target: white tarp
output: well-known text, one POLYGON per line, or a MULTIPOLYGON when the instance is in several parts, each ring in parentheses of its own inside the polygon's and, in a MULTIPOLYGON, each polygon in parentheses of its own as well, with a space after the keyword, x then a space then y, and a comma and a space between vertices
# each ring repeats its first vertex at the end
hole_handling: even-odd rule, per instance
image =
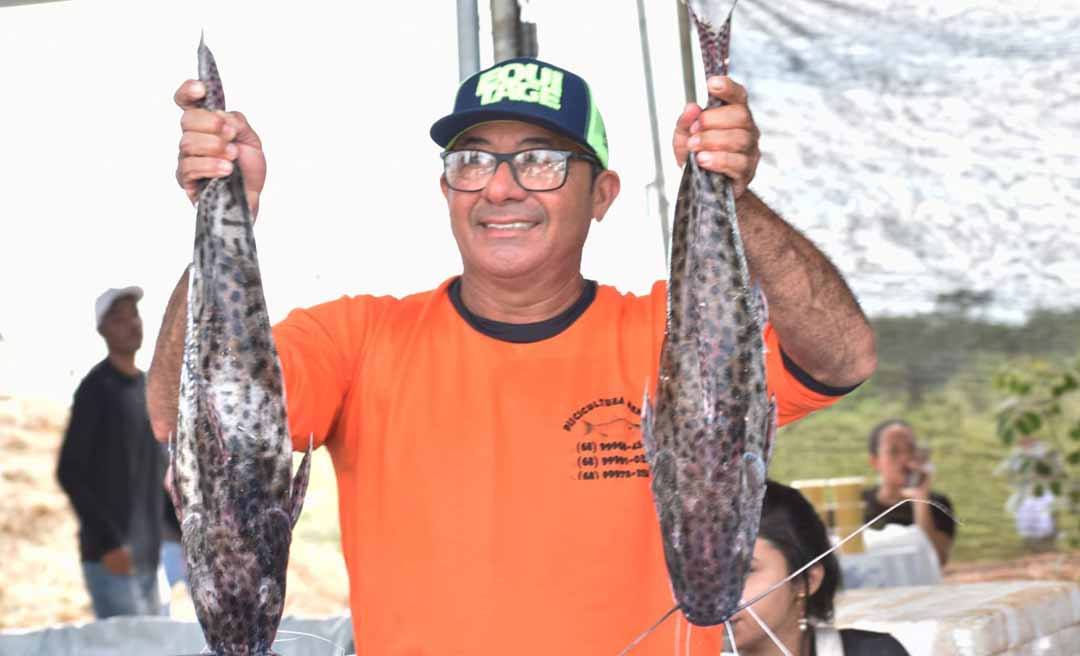
MULTIPOLYGON (((125 616, 82 624, 63 625, 28 631, 0 632, 0 656, 193 656, 200 653, 205 645, 201 629, 196 622, 172 620, 164 617, 145 617, 125 616)), ((283 618, 273 650, 281 656, 343 656, 354 653, 351 618, 346 615, 325 619, 283 618)))
POLYGON ((731 72, 750 89, 750 105, 761 130, 762 163, 753 186, 765 201, 786 215, 824 249, 844 273, 866 309, 873 314, 918 312, 932 309, 935 294, 962 289, 994 293, 994 310, 1007 314, 1038 307, 1060 309, 1080 307, 1080 263, 1080 38, 1080 4, 1073 0, 1018 1, 1014 0, 747 0, 738 3, 733 21, 731 72))

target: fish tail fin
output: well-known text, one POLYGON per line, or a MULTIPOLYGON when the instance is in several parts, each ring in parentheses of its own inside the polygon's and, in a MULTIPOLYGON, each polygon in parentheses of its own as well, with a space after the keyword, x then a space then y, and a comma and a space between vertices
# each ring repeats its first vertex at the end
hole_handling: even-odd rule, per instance
POLYGON ((730 49, 731 19, 738 0, 733 1, 725 19, 721 23, 720 5, 727 4, 719 0, 689 0, 687 4, 693 21, 698 30, 700 47, 706 76, 727 75, 730 49))
POLYGON ((301 513, 310 477, 310 461, 313 448, 313 433, 309 437, 309 445, 293 480, 290 499, 291 503, 291 523, 294 528, 301 513))
POLYGON ((202 103, 202 108, 211 111, 225 111, 225 101, 222 83, 214 56, 206 45, 201 32, 199 46, 197 52, 199 80, 206 86, 206 94, 202 103))
POLYGON ((591 433, 593 429, 594 425, 586 420, 582 420, 585 430, 584 434, 587 435, 591 433))

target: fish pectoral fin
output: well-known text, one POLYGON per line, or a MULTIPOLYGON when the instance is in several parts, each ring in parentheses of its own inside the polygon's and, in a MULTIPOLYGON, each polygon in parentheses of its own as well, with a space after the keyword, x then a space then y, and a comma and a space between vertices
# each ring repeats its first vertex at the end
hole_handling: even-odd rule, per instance
POLYGON ((174 508, 178 522, 182 524, 183 520, 182 506, 176 479, 176 473, 177 469, 176 462, 177 458, 176 439, 175 432, 170 432, 168 441, 169 453, 169 464, 165 476, 164 485, 174 508))
POLYGON ((298 520, 302 510, 305 495, 308 487, 310 475, 310 463, 313 446, 313 434, 309 436, 309 446, 293 479, 290 498, 291 504, 291 525, 294 527, 298 520))
POLYGON ((203 381, 199 381, 199 385, 206 407, 205 416, 209 426, 209 431, 219 446, 222 458, 226 452, 226 448, 220 415, 217 408, 217 397, 213 393, 208 385, 203 381))
POLYGON ((653 433, 654 427, 653 408, 649 396, 648 389, 646 389, 643 400, 640 429, 641 429, 642 441, 645 448, 646 456, 651 462, 657 449, 655 437, 653 433))
POLYGON ((770 399, 769 408, 769 423, 765 433, 765 442, 763 452, 766 464, 771 462, 773 449, 775 445, 775 438, 778 428, 778 411, 775 396, 770 399))

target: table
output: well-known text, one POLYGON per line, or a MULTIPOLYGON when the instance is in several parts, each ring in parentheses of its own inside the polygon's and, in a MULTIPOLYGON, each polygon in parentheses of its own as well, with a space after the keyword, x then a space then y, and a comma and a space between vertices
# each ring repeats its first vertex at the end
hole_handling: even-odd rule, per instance
POLYGON ((837 552, 845 589, 878 588, 919 585, 929 585, 940 583, 942 579, 939 560, 930 540, 918 526, 907 526, 889 523, 881 530, 869 529, 863 533, 866 551, 855 554, 842 554, 837 552))

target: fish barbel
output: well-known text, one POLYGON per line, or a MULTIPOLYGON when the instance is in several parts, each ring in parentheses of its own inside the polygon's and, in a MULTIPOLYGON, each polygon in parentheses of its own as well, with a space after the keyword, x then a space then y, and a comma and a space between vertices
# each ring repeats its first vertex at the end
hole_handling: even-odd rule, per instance
MULTIPOLYGON (((767 393, 763 336, 763 309, 753 290, 741 240, 730 181, 725 176, 701 169, 691 154, 684 170, 676 207, 671 249, 667 324, 654 405, 646 395, 642 421, 643 441, 652 475, 652 492, 661 528, 666 562, 677 605, 691 623, 705 627, 725 622, 738 608, 758 529, 776 421, 775 404, 767 393)), ((690 0, 691 13, 698 28, 707 76, 727 74, 731 12, 719 23, 718 1, 690 0)), ((710 98, 709 108, 723 102, 710 98)))
MULTIPOLYGON (((204 182, 199 194, 193 262, 189 270, 188 315, 182 366, 177 432, 171 445, 173 501, 180 519, 189 590, 210 652, 216 656, 268 656, 272 646, 283 611, 291 533, 301 511, 310 471, 310 447, 292 481, 292 454, 280 364, 273 341, 258 267, 252 221, 239 166, 229 176, 204 182)), ((201 40, 198 51, 199 77, 208 90, 202 107, 211 111, 224 110, 224 94, 214 58, 201 40)))

